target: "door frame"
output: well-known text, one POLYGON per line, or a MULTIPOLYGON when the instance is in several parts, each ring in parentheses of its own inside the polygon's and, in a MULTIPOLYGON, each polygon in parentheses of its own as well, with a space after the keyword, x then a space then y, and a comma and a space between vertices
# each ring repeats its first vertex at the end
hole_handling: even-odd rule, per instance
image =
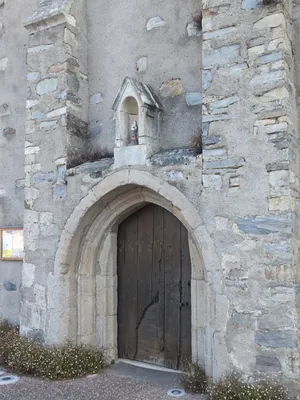
POLYGON ((117 316, 115 312, 117 293, 117 259, 116 254, 118 225, 130 214, 147 202, 157 204, 173 213, 184 225, 188 230, 192 272, 191 282, 192 312, 192 359, 203 366, 209 375, 217 378, 224 373, 229 362, 225 339, 226 326, 217 322, 216 310, 221 309, 224 303, 224 296, 221 289, 222 275, 219 257, 212 239, 199 213, 185 195, 174 186, 148 171, 128 167, 112 172, 88 191, 68 219, 61 235, 55 259, 54 271, 49 275, 47 297, 48 307, 47 315, 48 321, 45 331, 46 344, 63 344, 67 338, 75 342, 100 346, 111 361, 117 358, 117 316), (209 272, 204 269, 204 264, 209 272))
MULTIPOLYGON (((86 274, 86 265, 92 263, 91 257, 95 252, 95 241, 86 240, 80 260, 85 260, 85 267, 83 273, 78 274, 78 292, 79 296, 77 342, 89 344, 94 344, 103 349, 108 361, 118 360, 118 317, 117 313, 118 295, 117 286, 118 282, 117 271, 117 241, 119 224, 132 214, 149 203, 158 205, 170 212, 178 218, 171 203, 145 188, 138 187, 120 196, 106 207, 106 212, 98 216, 94 222, 94 228, 93 235, 97 235, 96 231, 106 222, 106 228, 101 234, 101 241, 97 249, 95 279, 96 285, 91 279, 91 275, 86 274), (115 210, 116 206, 123 208, 116 218, 115 210), (87 313, 88 307, 90 311, 87 313)), ((188 228, 189 236, 189 246, 191 261, 191 314, 192 360, 202 364, 207 363, 207 350, 205 341, 206 333, 206 313, 207 285, 200 255, 188 228)), ((83 262, 79 263, 84 266, 83 262)))

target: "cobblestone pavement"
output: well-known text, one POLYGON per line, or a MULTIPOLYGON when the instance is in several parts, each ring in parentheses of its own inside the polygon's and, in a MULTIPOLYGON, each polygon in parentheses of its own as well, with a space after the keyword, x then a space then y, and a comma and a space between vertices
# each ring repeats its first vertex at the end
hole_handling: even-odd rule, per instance
MULTIPOLYGON (((99 375, 68 381, 52 382, 25 377, 21 377, 18 383, 7 385, 0 385, 0 400, 48 400, 52 399, 59 400, 78 400, 82 399, 87 400, 169 400, 173 398, 167 395, 167 390, 178 386, 178 382, 174 381, 174 386, 170 387, 171 383, 170 379, 165 379, 164 374, 157 371, 150 373, 150 377, 147 381, 145 372, 140 373, 133 373, 130 369, 124 372, 119 370, 109 369, 99 375), (155 374, 157 378, 154 384, 155 374)), ((205 398, 199 395, 186 395, 180 398, 184 400, 198 400, 205 398)))

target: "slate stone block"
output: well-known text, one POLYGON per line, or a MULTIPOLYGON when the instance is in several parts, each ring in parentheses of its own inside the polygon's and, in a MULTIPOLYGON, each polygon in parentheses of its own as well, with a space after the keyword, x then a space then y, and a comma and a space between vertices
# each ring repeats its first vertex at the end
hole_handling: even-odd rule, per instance
POLYGON ((197 106, 202 104, 202 94, 200 93, 195 92, 191 92, 186 94, 186 102, 188 106, 197 106))
POLYGON ((237 219, 236 223, 238 224, 239 230, 245 233, 252 234, 260 235, 264 235, 276 232, 283 232, 288 230, 289 226, 285 218, 280 216, 266 216, 264 217, 258 217, 241 219, 237 219))
POLYGON ((207 170, 208 169, 237 169, 241 167, 245 164, 245 162, 244 158, 238 158, 236 159, 231 159, 216 161, 211 162, 207 162, 205 166, 207 170))
POLYGON ((5 281, 3 287, 4 285, 5 290, 10 292, 12 291, 16 291, 17 289, 17 288, 16 284, 14 284, 8 281, 5 281))
POLYGON ((229 60, 230 61, 236 59, 240 56, 240 45, 234 45, 224 46, 220 48, 211 50, 204 50, 203 53, 203 68, 207 67, 220 64, 227 64, 229 60))
POLYGON ((255 335, 255 343, 260 346, 272 348, 297 348, 297 342, 296 335, 294 331, 258 331, 255 335))
POLYGON ((280 372, 281 370, 281 364, 277 357, 271 357, 260 355, 256 357, 256 364, 257 370, 261 372, 268 373, 280 372))

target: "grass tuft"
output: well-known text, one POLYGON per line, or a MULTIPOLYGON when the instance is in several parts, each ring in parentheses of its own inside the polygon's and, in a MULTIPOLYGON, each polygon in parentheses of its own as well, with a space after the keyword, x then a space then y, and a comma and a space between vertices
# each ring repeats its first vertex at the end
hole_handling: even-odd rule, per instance
POLYGON ((94 150, 90 151, 85 154, 78 153, 73 151, 69 151, 67 157, 67 169, 73 168, 87 162, 92 162, 107 158, 112 158, 114 154, 106 149, 100 150, 101 149, 98 150, 94 150))
POLYGON ((251 382, 241 378, 239 375, 233 373, 208 386, 208 392, 210 395, 210 400, 284 400, 288 400, 288 395, 287 390, 268 379, 261 380, 258 382, 251 382))
POLYGON ((181 382, 185 391, 189 393, 197 394, 201 394, 206 393, 207 389, 208 379, 206 375, 204 370, 198 365, 194 363, 188 361, 185 365, 185 373, 182 377, 181 382))

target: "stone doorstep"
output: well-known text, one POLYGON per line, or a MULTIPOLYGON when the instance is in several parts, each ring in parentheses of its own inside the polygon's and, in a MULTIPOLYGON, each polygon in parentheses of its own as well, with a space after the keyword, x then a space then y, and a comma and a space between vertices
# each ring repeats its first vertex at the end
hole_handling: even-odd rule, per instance
MULTIPOLYGON (((182 373, 178 371, 170 370, 157 366, 157 367, 150 364, 142 363, 129 363, 125 360, 118 360, 118 362, 108 367, 108 373, 121 377, 126 377, 131 378, 137 381, 141 381, 165 388, 166 392, 171 389, 182 388, 181 381, 180 383, 182 373), (142 365, 146 365, 143 367, 142 365)), ((207 400, 209 399, 208 395, 196 395, 194 399, 203 400, 207 400)), ((188 395, 182 397, 180 398, 185 399, 188 395)))

